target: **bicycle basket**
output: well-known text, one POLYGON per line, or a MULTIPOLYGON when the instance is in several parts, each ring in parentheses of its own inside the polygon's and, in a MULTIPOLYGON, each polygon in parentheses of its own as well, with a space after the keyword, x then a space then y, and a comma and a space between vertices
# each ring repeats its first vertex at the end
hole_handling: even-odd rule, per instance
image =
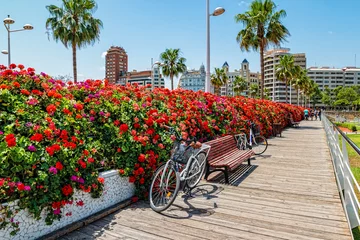
POLYGON ((194 148, 185 146, 185 144, 184 144, 176 143, 178 144, 174 144, 174 147, 172 151, 172 160, 179 162, 183 164, 186 164, 189 159, 194 152, 194 148))
POLYGON ((260 126, 255 124, 253 124, 252 127, 253 132, 255 136, 256 136, 260 135, 261 131, 260 126))

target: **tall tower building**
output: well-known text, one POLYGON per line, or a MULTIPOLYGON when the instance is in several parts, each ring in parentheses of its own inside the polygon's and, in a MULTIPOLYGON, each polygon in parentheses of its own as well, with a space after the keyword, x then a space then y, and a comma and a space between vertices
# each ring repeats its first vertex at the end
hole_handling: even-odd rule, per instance
POLYGON ((111 46, 107 53, 105 60, 106 62, 105 76, 109 81, 111 83, 116 84, 114 83, 119 83, 119 81, 128 71, 128 56, 124 48, 116 46, 111 46))
MULTIPOLYGON (((285 83, 284 83, 276 78, 276 68, 280 61, 280 58, 284 55, 292 55, 294 58, 294 64, 299 66, 304 69, 306 69, 306 57, 305 53, 298 53, 294 54, 290 53, 290 48, 278 48, 274 49, 264 52, 264 69, 265 73, 264 84, 264 88, 269 90, 270 97, 273 101, 278 102, 286 102, 285 89, 285 83)), ((296 105, 297 99, 296 92, 293 87, 291 90, 291 103, 296 105)), ((288 88, 288 100, 290 104, 290 85, 288 88)))

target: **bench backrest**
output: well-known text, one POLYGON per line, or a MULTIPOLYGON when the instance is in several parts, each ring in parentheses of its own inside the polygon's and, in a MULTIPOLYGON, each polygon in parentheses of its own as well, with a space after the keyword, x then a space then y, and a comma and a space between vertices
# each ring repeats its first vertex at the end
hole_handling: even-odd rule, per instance
POLYGON ((204 143, 211 146, 210 152, 208 157, 208 161, 210 164, 212 160, 226 153, 230 150, 237 148, 236 143, 234 136, 230 135, 226 135, 228 136, 221 137, 211 141, 204 143))

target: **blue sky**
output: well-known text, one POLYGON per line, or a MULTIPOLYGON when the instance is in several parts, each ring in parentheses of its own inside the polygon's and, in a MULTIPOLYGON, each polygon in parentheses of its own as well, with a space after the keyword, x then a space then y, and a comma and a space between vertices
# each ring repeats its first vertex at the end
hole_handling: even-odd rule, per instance
MULTIPOLYGON (((117 45, 125 48, 129 56, 129 70, 144 70, 150 68, 151 58, 158 59, 160 53, 167 48, 180 48, 187 59, 187 67, 192 68, 198 68, 205 60, 206 55, 205 34, 205 0, 98 0, 98 9, 94 15, 102 20, 104 25, 99 42, 78 51, 78 67, 79 79, 96 78, 104 78, 104 61, 102 54, 112 45, 117 45)), ((275 0, 278 8, 286 10, 288 15, 283 22, 290 31, 291 36, 283 46, 291 48, 291 52, 304 52, 307 56, 307 66, 322 66, 339 67, 355 65, 355 53, 358 57, 358 67, 360 63, 360 41, 359 18, 360 1, 354 0, 275 0)), ((34 67, 38 71, 42 71, 51 75, 66 74, 72 75, 72 57, 71 50, 66 48, 61 44, 47 38, 45 26, 45 22, 49 15, 44 6, 51 4, 61 5, 61 0, 13 0, 1 2, 0 17, 4 18, 9 14, 16 21, 12 28, 21 28, 26 23, 31 23, 35 30, 15 33, 11 34, 12 54, 12 62, 34 67)), ((226 60, 229 64, 231 70, 239 68, 241 62, 245 57, 250 63, 251 71, 259 71, 259 54, 255 52, 242 52, 235 39, 238 31, 242 28, 242 24, 235 24, 234 16, 247 10, 250 0, 210 0, 211 10, 221 5, 227 11, 221 16, 211 18, 211 68, 222 66, 226 60)), ((0 49, 7 49, 7 34, 4 27, 0 27, 0 49)), ((7 56, 0 54, 0 64, 7 64, 7 56)))

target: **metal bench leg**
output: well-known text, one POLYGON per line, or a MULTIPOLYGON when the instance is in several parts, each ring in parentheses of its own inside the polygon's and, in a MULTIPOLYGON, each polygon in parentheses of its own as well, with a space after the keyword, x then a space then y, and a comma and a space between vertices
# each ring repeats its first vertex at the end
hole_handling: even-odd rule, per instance
POLYGON ((225 183, 228 184, 229 184, 229 182, 228 169, 226 166, 224 172, 223 170, 225 178, 225 183))
POLYGON ((204 179, 207 180, 210 173, 210 167, 208 163, 206 163, 205 169, 206 167, 205 171, 205 175, 204 179))
POLYGON ((248 158, 248 166, 251 166, 250 158, 248 158))

